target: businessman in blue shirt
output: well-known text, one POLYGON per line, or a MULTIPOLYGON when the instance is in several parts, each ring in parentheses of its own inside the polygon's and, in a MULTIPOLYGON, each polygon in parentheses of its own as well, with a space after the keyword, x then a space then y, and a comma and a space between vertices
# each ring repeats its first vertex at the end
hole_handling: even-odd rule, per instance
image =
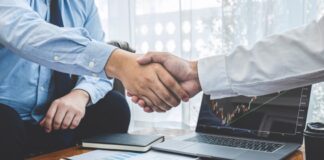
MULTIPOLYGON (((13 53, 8 47, 0 47, 0 131, 1 157, 5 157, 9 159, 22 159, 25 153, 35 152, 40 150, 44 152, 71 145, 79 138, 87 137, 96 134, 114 132, 127 132, 130 117, 128 106, 123 96, 111 91, 112 87, 112 80, 96 78, 88 76, 81 76, 77 79, 76 84, 73 89, 61 97, 57 97, 55 90, 55 84, 53 80, 54 71, 50 69, 22 58, 13 53), (47 111, 52 119, 48 122, 43 118, 47 111), (69 129, 76 129, 74 134, 69 129)), ((95 5, 92 1, 61 1, 60 5, 62 18, 65 27, 78 27, 86 29, 91 37, 98 41, 103 41, 104 34, 101 28, 95 5), (74 12, 77 8, 79 12, 74 12)), ((49 7, 50 1, 42 0, 20 1, 20 3, 28 3, 33 10, 37 12, 39 16, 48 21, 53 13, 49 11, 53 7, 49 7)), ((0 32, 10 32, 18 35, 21 31, 19 25, 14 25, 10 31, 1 30, 0 32)), ((65 52, 75 52, 75 48, 66 43, 65 48, 59 48, 65 52)), ((54 41, 48 46, 54 46, 58 43, 54 41)), ((73 43, 85 43, 77 40, 73 43)), ((71 33, 66 33, 67 38, 71 33)), ((17 18, 22 15, 16 15, 17 18)))
POLYGON ((26 154, 40 150, 49 151, 71 145, 81 138, 87 137, 97 134, 111 132, 126 132, 129 124, 129 110, 125 98, 114 92, 110 91, 112 87, 112 78, 119 78, 131 94, 139 95, 159 111, 163 112, 179 104, 180 100, 187 100, 188 96, 180 86, 162 66, 157 64, 142 66, 136 62, 137 56, 128 52, 102 42, 105 37, 101 27, 96 7, 93 0, 1 0, 0 5, 0 127, 0 156, 9 159, 22 159, 26 154), (56 80, 60 81, 60 73, 51 69, 81 75, 76 79, 74 75, 69 77, 75 86, 65 94, 58 96, 56 91, 60 88, 56 80))

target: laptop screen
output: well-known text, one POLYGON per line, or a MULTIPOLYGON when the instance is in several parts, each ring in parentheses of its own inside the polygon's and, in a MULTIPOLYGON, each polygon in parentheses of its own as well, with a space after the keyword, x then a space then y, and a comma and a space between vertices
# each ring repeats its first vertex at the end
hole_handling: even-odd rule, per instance
POLYGON ((201 132, 235 136, 274 140, 292 142, 297 142, 301 143, 302 139, 302 133, 305 126, 307 112, 309 101, 311 86, 303 87, 262 96, 252 97, 248 97, 240 96, 220 99, 210 100, 208 96, 204 95, 199 116, 197 127, 196 131, 201 132))

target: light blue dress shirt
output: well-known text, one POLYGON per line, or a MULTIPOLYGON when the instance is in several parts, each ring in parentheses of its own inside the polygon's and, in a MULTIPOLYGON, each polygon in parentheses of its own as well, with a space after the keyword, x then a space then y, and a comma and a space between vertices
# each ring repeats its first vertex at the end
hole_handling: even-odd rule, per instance
POLYGON ((0 103, 10 106, 17 111, 23 120, 34 120, 39 121, 43 116, 36 111, 41 108, 46 107, 52 100, 53 89, 51 68, 64 72, 82 75, 89 75, 80 77, 75 88, 84 90, 88 92, 91 98, 91 103, 95 103, 105 95, 112 87, 112 80, 108 80, 103 69, 106 62, 115 47, 107 45, 103 42, 104 38, 104 34, 99 19, 96 7, 93 0, 60 0, 59 4, 61 9, 64 28, 60 28, 47 22, 50 16, 49 5, 51 0, 1 0, 0 3, 0 91, 0 103))

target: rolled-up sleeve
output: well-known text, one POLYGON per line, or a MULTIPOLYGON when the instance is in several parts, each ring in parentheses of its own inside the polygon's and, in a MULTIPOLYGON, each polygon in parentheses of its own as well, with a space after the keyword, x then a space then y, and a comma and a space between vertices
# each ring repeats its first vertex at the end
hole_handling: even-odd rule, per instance
POLYGON ((111 54, 116 48, 91 38, 88 31, 83 28, 61 28, 46 22, 35 12, 28 5, 27 1, 17 0, 2 0, 0 3, 0 43, 5 47, 11 50, 18 55, 31 61, 62 72, 80 75, 86 75, 100 77, 106 80, 106 75, 104 71, 104 67, 111 54))

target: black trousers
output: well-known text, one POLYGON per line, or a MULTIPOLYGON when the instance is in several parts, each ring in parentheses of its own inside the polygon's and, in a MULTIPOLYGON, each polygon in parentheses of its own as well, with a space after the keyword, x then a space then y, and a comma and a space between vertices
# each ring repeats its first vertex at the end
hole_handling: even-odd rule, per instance
POLYGON ((42 127, 37 124, 27 121, 20 120, 21 119, 16 111, 8 106, 0 104, 0 158, 8 160, 23 159, 27 156, 34 154, 47 153, 59 149, 61 149, 72 146, 79 142, 83 138, 85 138, 100 134, 109 133, 120 133, 127 132, 130 120, 130 113, 129 108, 124 96, 111 90, 105 97, 95 104, 86 108, 86 113, 79 126, 74 130, 62 130, 54 131, 50 133, 46 133, 42 127))

